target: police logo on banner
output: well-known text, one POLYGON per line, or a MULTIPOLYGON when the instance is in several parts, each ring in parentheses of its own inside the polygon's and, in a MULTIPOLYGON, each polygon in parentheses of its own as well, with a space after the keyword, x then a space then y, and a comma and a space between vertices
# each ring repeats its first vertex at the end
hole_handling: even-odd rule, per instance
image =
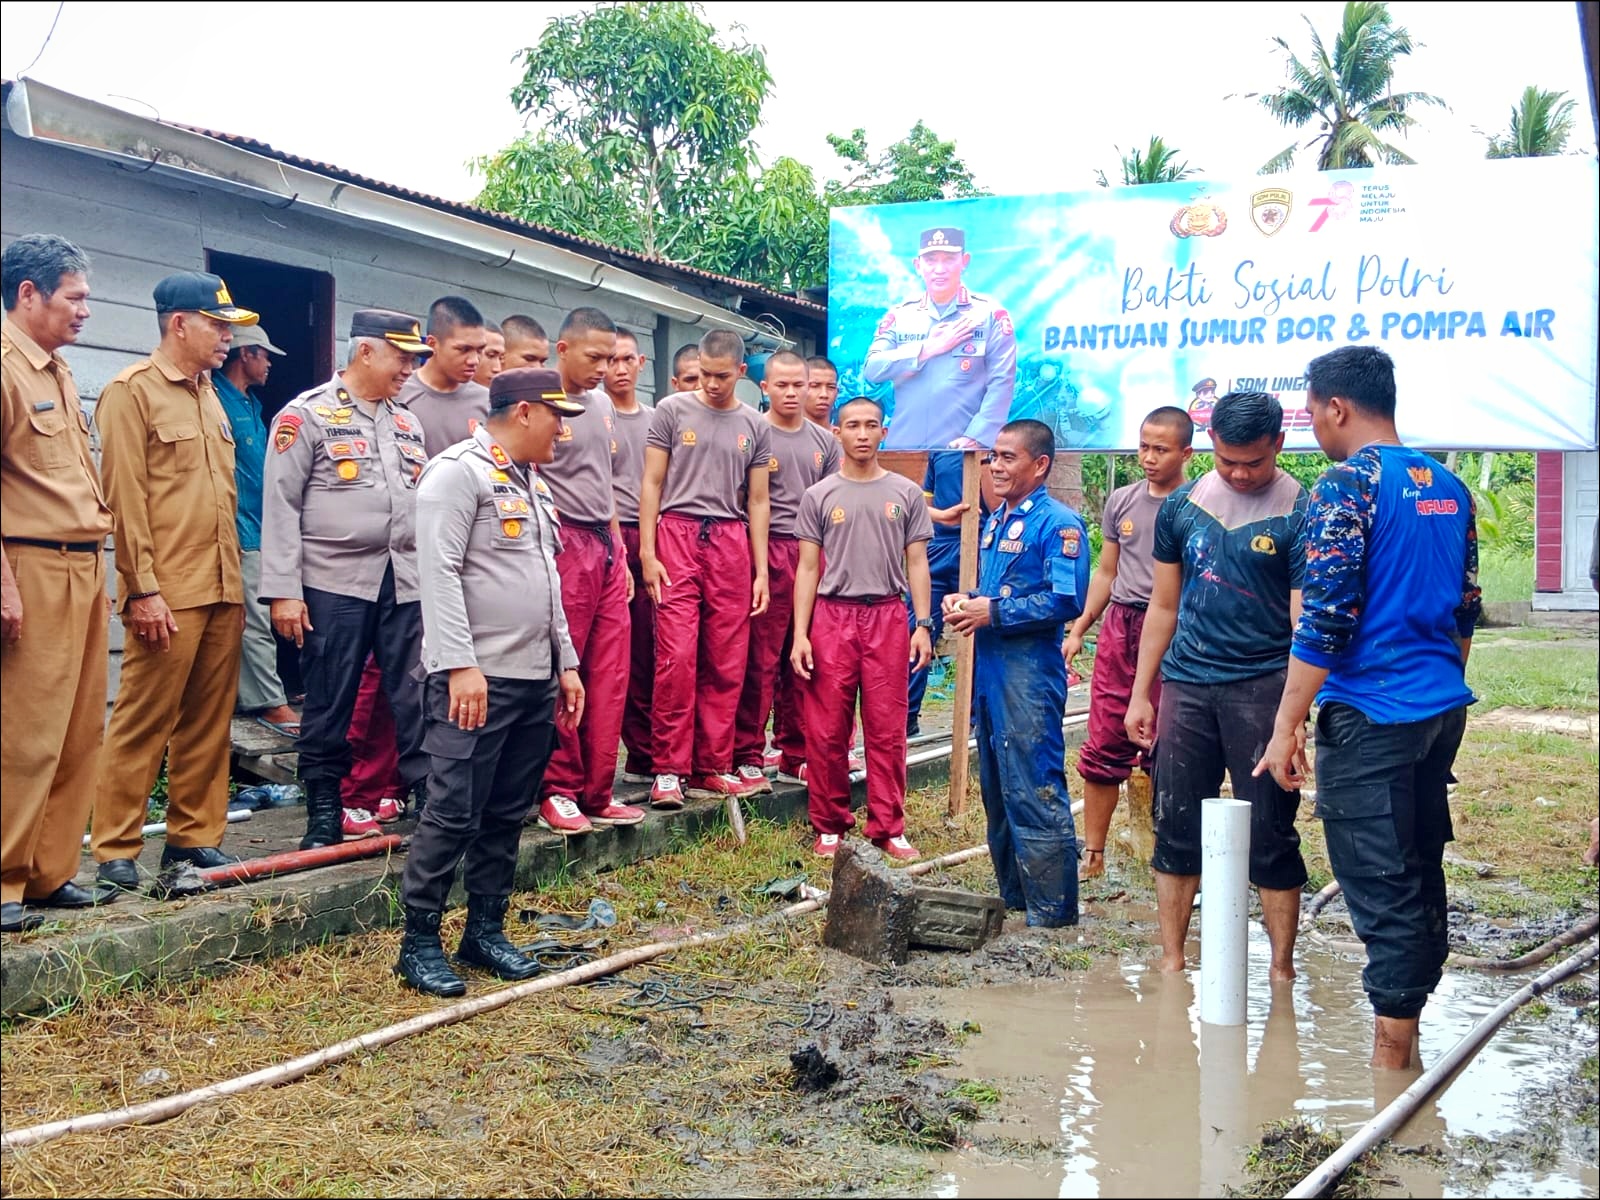
POLYGON ((1288 189, 1270 188, 1255 192, 1251 198, 1251 219, 1256 228, 1265 235, 1272 236, 1281 230, 1286 225, 1292 205, 1292 194, 1288 189))

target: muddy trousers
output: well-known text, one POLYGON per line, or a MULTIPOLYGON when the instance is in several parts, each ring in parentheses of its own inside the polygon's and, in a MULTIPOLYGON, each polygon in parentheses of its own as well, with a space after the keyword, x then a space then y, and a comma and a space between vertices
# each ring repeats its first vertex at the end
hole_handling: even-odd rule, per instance
MULTIPOLYGON (((765 748, 768 719, 772 712, 782 663, 786 661, 790 650, 795 575, 798 562, 798 540, 792 537, 771 536, 768 549, 770 602, 766 612, 751 619, 747 665, 736 715, 733 766, 762 766, 765 748)), ((789 730, 791 738, 798 733, 803 748, 803 723, 794 722, 801 727, 789 730)))
POLYGON ((107 685, 107 617, 105 605, 105 564, 102 552, 52 549, 8 542, 5 547, 23 603, 23 631, 20 640, 0 646, 0 815, 0 880, 6 904, 48 895, 78 872, 83 834, 93 802, 104 726, 107 685))
POLYGON ((1320 707, 1316 727, 1317 814, 1323 821, 1330 866, 1343 891, 1352 923, 1369 954, 1362 981, 1377 1016, 1399 1019, 1415 1019, 1440 980, 1448 948, 1447 894, 1442 859, 1445 844, 1454 838, 1446 791, 1467 720, 1464 706, 1419 722, 1379 726, 1351 705, 1332 701, 1320 707))
POLYGON ((146 648, 136 637, 125 640, 120 686, 106 735, 92 820, 92 849, 97 862, 137 858, 143 846, 142 830, 151 790, 156 783, 164 755, 168 762, 167 844, 176 848, 219 847, 226 827, 232 716, 236 699, 243 618, 241 604, 220 603, 174 611, 177 628, 166 652, 146 648))
POLYGON ((861 601, 818 596, 809 632, 814 662, 813 678, 804 689, 809 817, 818 833, 843 834, 854 826, 847 750, 858 697, 864 734, 867 784, 867 838, 875 841, 903 835, 907 779, 905 722, 909 652, 904 603, 898 595, 861 601))
POLYGON ((621 738, 628 755, 626 770, 632 774, 653 775, 652 713, 655 667, 655 607, 644 585, 639 549, 639 530, 637 524, 622 524, 621 531, 629 569, 634 581, 634 596, 629 606, 630 621, 628 682, 621 727, 621 738))
POLYGON ((979 631, 974 687, 981 792, 987 816, 989 850, 1001 894, 1008 908, 1025 910, 1028 926, 1076 925, 1078 918, 1078 849, 1064 768, 1065 752, 1062 728, 1067 689, 1066 669, 1060 654, 1060 627, 1008 637, 993 628, 979 631))
POLYGON ((430 761, 428 800, 411 841, 402 876, 401 895, 405 906, 432 912, 442 912, 458 866, 465 858, 464 885, 468 895, 503 896, 513 891, 517 853, 523 822, 532 806, 554 743, 554 717, 558 686, 554 679, 530 680, 489 677, 487 721, 479 730, 463 730, 449 719, 449 672, 430 674, 423 689, 427 726, 422 743, 430 761))
POLYGON ((587 815, 599 814, 612 804, 620 734, 628 689, 631 623, 627 592, 628 568, 623 545, 613 538, 609 527, 579 526, 562 522, 563 549, 556 559, 561 585, 561 601, 580 666, 579 672, 586 694, 582 721, 575 730, 557 729, 557 744, 544 775, 543 796, 570 796, 587 815))
POLYGON ((652 760, 656 773, 707 775, 727 773, 732 769, 735 714, 747 660, 752 584, 749 536, 744 522, 695 518, 669 513, 659 518, 655 550, 670 582, 656 611, 656 662, 653 712, 655 723, 652 760))
POLYGON ((301 663, 307 693, 297 745, 299 777, 305 782, 342 780, 351 771, 352 753, 348 737, 360 682, 369 654, 376 659, 394 720, 401 778, 408 788, 427 775, 427 760, 421 749, 421 686, 413 675, 420 662, 421 616, 419 602, 397 603, 392 565, 386 572, 375 602, 305 587, 304 596, 313 630, 306 633, 301 663))

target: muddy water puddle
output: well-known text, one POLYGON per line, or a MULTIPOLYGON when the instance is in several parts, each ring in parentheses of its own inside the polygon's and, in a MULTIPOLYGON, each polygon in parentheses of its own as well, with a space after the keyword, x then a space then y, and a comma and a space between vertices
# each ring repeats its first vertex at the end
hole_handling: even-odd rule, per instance
MULTIPOLYGON (((971 1132, 975 1146, 940 1157, 932 1191, 940 1197, 1091 1197, 1219 1196, 1225 1187, 1242 1185, 1245 1153, 1268 1121, 1300 1114, 1348 1136, 1414 1078, 1377 1083, 1368 1064, 1372 1016, 1360 984, 1361 956, 1316 938, 1301 941, 1296 982, 1269 987, 1265 933, 1251 925, 1249 1024, 1238 1028, 1203 1025, 1198 1018, 1198 972, 1164 977, 1130 954, 1050 983, 904 992, 900 1002, 982 1026, 945 1074, 993 1083, 1003 1097, 971 1132)), ((1560 1041, 1596 1037, 1558 1005, 1546 1020, 1509 1023, 1394 1139, 1399 1146, 1459 1147, 1470 1134, 1492 1143, 1527 1125, 1528 1097, 1570 1075, 1573 1061, 1552 1049, 1560 1041)), ((1418 1158, 1388 1156, 1383 1164, 1387 1196, 1596 1196, 1600 1189, 1594 1158, 1569 1138, 1535 1166, 1492 1155, 1491 1166, 1470 1178, 1418 1158)), ((1423 1015, 1423 1062, 1435 1062, 1506 995, 1526 982, 1450 972, 1423 1015)))

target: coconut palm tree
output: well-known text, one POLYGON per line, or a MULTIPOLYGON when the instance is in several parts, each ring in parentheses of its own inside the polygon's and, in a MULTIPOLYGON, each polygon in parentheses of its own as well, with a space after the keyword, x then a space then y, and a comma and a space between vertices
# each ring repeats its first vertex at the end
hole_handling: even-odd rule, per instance
POLYGON ((1485 156, 1492 159, 1560 155, 1573 128, 1577 100, 1567 97, 1566 91, 1549 91, 1530 86, 1525 89, 1517 106, 1512 109, 1509 132, 1493 136, 1487 135, 1488 146, 1485 156))
POLYGON ((1295 130, 1315 126, 1319 132, 1303 144, 1292 143, 1260 168, 1264 175, 1289 169, 1298 150, 1317 147, 1318 170, 1369 167, 1376 163, 1409 164, 1414 160, 1389 139, 1416 123, 1409 110, 1428 105, 1447 107, 1441 98, 1425 93, 1391 91, 1396 59, 1410 54, 1415 46, 1407 30, 1394 24, 1387 5, 1379 0, 1349 0, 1331 55, 1308 18, 1312 54, 1303 61, 1281 37, 1273 39, 1286 55, 1287 83, 1271 93, 1250 93, 1279 121, 1295 130))
MULTIPOLYGON (((1123 183, 1128 186, 1179 181, 1199 173, 1199 169, 1177 161, 1180 152, 1174 147, 1168 147, 1160 136, 1152 134, 1147 148, 1142 150, 1136 147, 1130 154, 1123 154, 1117 146, 1123 183)), ((1104 170, 1097 170, 1098 186, 1107 187, 1111 186, 1104 170)))

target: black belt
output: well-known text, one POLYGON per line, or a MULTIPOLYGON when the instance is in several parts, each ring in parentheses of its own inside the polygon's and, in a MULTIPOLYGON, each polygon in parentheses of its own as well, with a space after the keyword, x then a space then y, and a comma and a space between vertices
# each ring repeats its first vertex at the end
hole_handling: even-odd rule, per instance
POLYGON ((62 552, 98 554, 103 550, 103 542, 64 542, 22 537, 7 537, 2 538, 6 543, 32 546, 62 552))
POLYGON ((824 594, 823 598, 834 602, 867 606, 879 604, 891 601, 900 601, 901 597, 897 594, 862 596, 852 596, 824 594))

